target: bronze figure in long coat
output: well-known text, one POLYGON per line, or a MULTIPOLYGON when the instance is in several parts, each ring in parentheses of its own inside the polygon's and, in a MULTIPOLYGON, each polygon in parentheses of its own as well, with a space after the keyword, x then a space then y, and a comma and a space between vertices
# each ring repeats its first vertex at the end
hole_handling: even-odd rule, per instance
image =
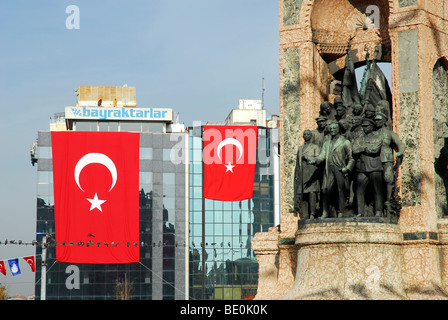
POLYGON ((317 199, 317 195, 320 190, 319 175, 318 167, 316 165, 308 164, 306 160, 308 158, 313 158, 318 156, 320 152, 320 147, 317 145, 311 142, 312 134, 311 130, 305 130, 303 134, 305 142, 303 145, 298 148, 295 171, 294 188, 294 208, 296 212, 302 213, 304 218, 314 218, 316 213, 317 199))
POLYGON ((346 207, 345 203, 348 192, 348 173, 353 170, 355 164, 352 154, 352 149, 350 141, 340 134, 340 128, 338 122, 334 122, 329 125, 329 130, 331 138, 330 140, 325 141, 319 156, 314 159, 309 159, 311 164, 315 163, 317 164, 324 163, 325 165, 323 176, 323 181, 321 190, 322 194, 323 210, 322 218, 326 218, 330 216, 330 212, 329 208, 334 186, 336 185, 336 190, 338 202, 338 217, 342 217, 344 215, 346 207))

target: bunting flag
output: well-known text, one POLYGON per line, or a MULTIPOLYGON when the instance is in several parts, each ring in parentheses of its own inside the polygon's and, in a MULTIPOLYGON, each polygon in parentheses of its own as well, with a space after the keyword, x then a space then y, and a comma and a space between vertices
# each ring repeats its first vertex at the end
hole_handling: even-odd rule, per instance
POLYGON ((19 264, 20 258, 22 258, 28 263, 30 267, 32 272, 35 272, 35 256, 27 256, 25 257, 19 257, 6 260, 2 261, 0 261, 0 273, 4 275, 5 277, 7 274, 7 270, 5 266, 5 261, 8 261, 10 271, 13 276, 18 275, 22 273, 19 264))
POLYGON ((34 256, 26 256, 28 257, 23 257, 24 260, 30 265, 32 272, 35 272, 35 260, 34 256))
POLYGON ((6 272, 5 265, 3 261, 0 261, 0 273, 1 273, 6 276, 6 272))
POLYGON ((18 258, 14 258, 16 259, 9 259, 8 261, 12 275, 15 276, 19 274, 21 274, 18 258))

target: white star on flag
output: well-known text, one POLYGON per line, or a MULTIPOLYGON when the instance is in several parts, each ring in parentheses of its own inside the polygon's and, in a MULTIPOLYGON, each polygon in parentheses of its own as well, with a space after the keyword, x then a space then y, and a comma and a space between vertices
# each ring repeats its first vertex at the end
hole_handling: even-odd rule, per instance
POLYGON ((90 210, 88 211, 91 211, 96 208, 102 212, 101 204, 102 205, 107 200, 99 200, 96 192, 93 199, 87 199, 91 204, 90 210))
POLYGON ((227 172, 229 171, 233 173, 233 169, 235 166, 236 165, 231 165, 231 162, 229 161, 228 165, 223 165, 227 168, 226 172, 227 172))

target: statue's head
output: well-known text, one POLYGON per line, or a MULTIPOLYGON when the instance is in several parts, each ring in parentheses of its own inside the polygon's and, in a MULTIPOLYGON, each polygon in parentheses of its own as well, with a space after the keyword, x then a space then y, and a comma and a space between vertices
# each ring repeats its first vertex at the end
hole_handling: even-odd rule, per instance
POLYGON ((320 104, 320 110, 321 114, 329 114, 331 110, 332 107, 333 109, 333 105, 328 101, 325 101, 320 104))
POLYGON ((310 141, 312 137, 312 132, 308 129, 306 129, 303 133, 303 137, 305 141, 310 141))
POLYGON ((336 106, 336 112, 338 116, 343 116, 346 112, 346 107, 341 103, 336 106))
POLYGON ((316 118, 316 122, 319 129, 321 130, 325 129, 325 128, 327 124, 327 118, 325 117, 319 116, 321 117, 316 118))
POLYGON ((363 117, 359 115, 355 115, 351 118, 352 122, 352 126, 357 126, 361 125, 363 118, 363 117))
POLYGON ((334 105, 336 109, 338 105, 343 104, 343 101, 341 97, 339 96, 338 96, 334 98, 334 105))
POLYGON ((371 104, 369 103, 365 105, 364 112, 366 117, 369 118, 373 118, 375 115, 375 107, 371 104))
POLYGON ((386 115, 385 114, 381 112, 377 112, 375 115, 374 119, 376 127, 380 128, 384 126, 387 121, 388 120, 386 115))
POLYGON ((350 124, 350 120, 345 118, 346 119, 342 119, 338 121, 340 128, 344 130, 345 132, 348 128, 349 130, 350 124))
POLYGON ((336 121, 332 121, 332 122, 328 124, 328 129, 331 136, 336 136, 340 131, 339 123, 336 121))
POLYGON ((363 130, 365 134, 371 133, 374 129, 375 127, 375 123, 372 119, 366 118, 364 118, 361 125, 362 125, 363 130))
POLYGON ((358 116, 360 116, 362 114, 363 110, 363 106, 361 104, 357 103, 356 102, 353 106, 353 115, 358 116))

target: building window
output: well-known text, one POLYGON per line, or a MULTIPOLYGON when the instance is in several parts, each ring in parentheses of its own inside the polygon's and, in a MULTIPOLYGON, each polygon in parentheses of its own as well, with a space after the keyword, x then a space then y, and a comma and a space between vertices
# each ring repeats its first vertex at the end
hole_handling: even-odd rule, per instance
POLYGON ((84 120, 82 121, 77 121, 75 124, 76 131, 98 131, 98 121, 94 121, 84 120))
POLYGON ((153 152, 152 148, 147 147, 143 147, 141 148, 140 149, 140 159, 143 160, 149 160, 153 159, 153 152))
POLYGON ((38 149, 38 158, 41 159, 51 159, 52 157, 52 148, 47 146, 39 146, 38 149))
POLYGON ((141 122, 134 122, 128 121, 130 122, 122 121, 120 123, 120 131, 123 132, 141 132, 141 122))

